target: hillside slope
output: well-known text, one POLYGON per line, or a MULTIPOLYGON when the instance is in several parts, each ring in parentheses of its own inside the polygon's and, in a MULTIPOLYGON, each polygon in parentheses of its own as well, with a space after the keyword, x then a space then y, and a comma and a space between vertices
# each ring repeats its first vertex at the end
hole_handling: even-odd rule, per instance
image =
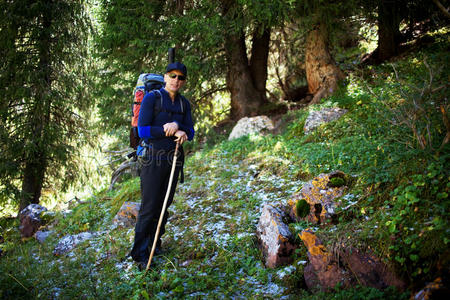
MULTIPOLYGON (((448 275, 449 205, 449 144, 442 144, 446 131, 443 116, 448 115, 448 68, 440 68, 449 64, 448 39, 445 35, 427 49, 408 56, 390 65, 354 70, 341 90, 318 105, 291 112, 284 116, 282 134, 252 135, 233 140, 205 146, 186 159, 186 183, 179 185, 163 241, 164 255, 156 257, 149 273, 142 273, 126 256, 132 244, 133 228, 122 228, 112 225, 112 219, 124 201, 139 201, 139 180, 135 178, 122 183, 111 192, 102 191, 69 210, 47 215, 47 228, 54 232, 42 245, 34 239, 21 240, 18 230, 18 220, 1 220, 2 252, 0 260, 0 298, 17 298, 36 297, 62 299, 78 298, 149 299, 185 298, 200 299, 230 298, 241 299, 291 298, 314 299, 405 299, 435 277, 448 275), (315 230, 332 246, 350 235, 349 244, 362 248, 369 247, 393 267, 409 284, 405 295, 391 288, 381 292, 371 288, 355 287, 349 290, 339 288, 326 294, 307 292, 303 277, 303 268, 307 262, 306 249, 299 240, 293 264, 275 269, 266 269, 254 234, 263 204, 285 205, 294 192, 298 191, 306 181, 321 173, 340 170, 355 178, 348 190, 352 197, 344 199, 352 208, 338 212, 338 224, 331 226, 316 226, 315 230), (309 110, 319 110, 326 107, 340 107, 350 110, 342 118, 319 128, 309 135, 304 135, 303 126, 309 110), (64 235, 91 232, 92 237, 64 255, 55 256, 52 251, 64 235)), ((291 226, 295 235, 310 224, 303 222, 291 226)))

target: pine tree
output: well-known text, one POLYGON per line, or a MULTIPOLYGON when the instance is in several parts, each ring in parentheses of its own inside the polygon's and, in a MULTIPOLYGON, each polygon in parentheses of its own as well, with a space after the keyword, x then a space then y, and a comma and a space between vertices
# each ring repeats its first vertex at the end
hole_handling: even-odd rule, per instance
POLYGON ((0 136, 1 140, 0 173, 1 203, 12 199, 21 209, 32 203, 39 203, 43 188, 51 182, 60 181, 64 187, 76 178, 76 167, 72 159, 84 137, 85 120, 82 116, 93 102, 87 93, 87 69, 89 20, 85 9, 86 1, 64 0, 24 0, 22 1, 2 1, 0 5, 0 54, 2 58, 0 66, 0 136))

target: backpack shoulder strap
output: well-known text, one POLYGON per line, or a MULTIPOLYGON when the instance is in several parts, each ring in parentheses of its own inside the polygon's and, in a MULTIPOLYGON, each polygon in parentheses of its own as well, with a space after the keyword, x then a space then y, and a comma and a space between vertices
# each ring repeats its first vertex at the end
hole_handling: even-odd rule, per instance
POLYGON ((184 114, 184 98, 181 94, 180 96, 180 103, 181 113, 184 114))
POLYGON ((155 98, 154 113, 154 119, 163 109, 163 98, 161 92, 158 90, 154 90, 151 92, 154 92, 156 99, 155 98))
POLYGON ((183 95, 180 95, 180 101, 181 113, 184 115, 186 111, 186 106, 188 102, 189 104, 189 100, 187 100, 183 95))

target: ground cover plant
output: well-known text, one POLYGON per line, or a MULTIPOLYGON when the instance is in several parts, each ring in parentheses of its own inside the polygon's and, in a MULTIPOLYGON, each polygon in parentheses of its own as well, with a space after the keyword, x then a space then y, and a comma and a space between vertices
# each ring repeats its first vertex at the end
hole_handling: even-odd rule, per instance
MULTIPOLYGON (((251 135, 228 141, 225 136, 215 137, 216 145, 206 145, 189 156, 185 168, 186 182, 180 185, 172 206, 163 245, 166 251, 164 255, 156 257, 148 273, 141 272, 127 255, 133 240, 134 228, 120 228, 112 224, 113 218, 123 201, 139 201, 139 182, 136 178, 120 183, 111 191, 101 191, 68 209, 48 218, 47 227, 55 232, 41 245, 33 238, 21 240, 16 219, 2 219, 0 223, 2 238, 0 264, 0 298, 89 299, 214 299, 218 298, 255 299, 404 299, 437 276, 444 276, 448 265, 450 233, 449 226, 449 145, 443 142, 446 132, 443 109, 448 111, 448 68, 440 68, 449 60, 447 35, 437 36, 438 42, 425 49, 388 64, 353 71, 338 93, 311 107, 289 112, 284 118, 290 120, 281 134, 251 135), (340 169, 350 176, 349 189, 338 212, 339 222, 332 226, 313 226, 330 249, 343 242, 362 248, 369 247, 407 280, 408 290, 403 294, 393 289, 382 291, 366 287, 342 288, 314 294, 306 290, 303 277, 303 269, 308 259, 300 240, 293 264, 273 269, 264 268, 262 254, 257 245, 255 230, 263 204, 285 205, 292 194, 301 189, 304 183, 319 174, 340 169), (322 126, 309 135, 304 135, 303 128, 309 110, 319 110, 326 107, 348 108, 348 113, 338 120, 322 126), (66 235, 92 231, 93 237, 66 254, 55 257, 53 251, 59 239, 66 235)), ((289 225, 295 235, 312 225, 306 222, 289 225)))

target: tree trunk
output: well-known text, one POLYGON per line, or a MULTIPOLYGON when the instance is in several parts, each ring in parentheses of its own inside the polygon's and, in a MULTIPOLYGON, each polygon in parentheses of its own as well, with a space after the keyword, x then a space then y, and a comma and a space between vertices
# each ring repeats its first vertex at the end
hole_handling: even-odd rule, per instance
POLYGON ((244 31, 235 29, 235 25, 237 16, 236 11, 240 9, 235 0, 222 0, 222 7, 223 17, 227 20, 230 25, 228 29, 225 29, 225 51, 227 63, 227 69, 226 84, 231 96, 231 110, 230 117, 236 120, 246 116, 254 116, 258 114, 261 107, 267 100, 265 91, 267 76, 267 65, 269 49, 270 35, 270 29, 262 30, 262 34, 259 33, 261 28, 257 27, 254 32, 253 36, 251 56, 252 54, 250 65, 247 55, 247 49, 245 43, 245 36, 244 31))
POLYGON ((267 73, 269 50, 270 36, 270 29, 265 29, 261 36, 259 32, 259 28, 256 28, 254 34, 253 33, 252 50, 250 64, 250 70, 253 81, 255 87, 258 91, 262 103, 266 103, 267 101, 266 91, 267 73))
POLYGON ((35 86, 35 98, 33 103, 34 107, 29 117, 33 128, 33 132, 26 143, 31 145, 26 152, 25 167, 23 177, 21 198, 19 206, 19 212, 28 205, 32 203, 38 204, 40 199, 42 189, 47 166, 47 153, 46 148, 47 146, 45 136, 47 134, 46 128, 50 121, 50 110, 51 98, 49 90, 51 89, 51 61, 50 57, 51 41, 50 28, 52 23, 51 12, 52 1, 47 2, 48 7, 43 9, 41 17, 42 25, 41 34, 36 46, 39 54, 38 74, 41 79, 41 83, 35 86))
POLYGON ((230 35, 226 37, 226 43, 227 63, 228 67, 226 79, 227 87, 231 94, 231 118, 236 120, 246 116, 252 116, 257 115, 262 99, 260 99, 260 93, 254 85, 249 66, 246 52, 244 32, 239 35, 230 35))
POLYGON ((26 166, 24 170, 24 175, 22 183, 22 195, 19 207, 19 212, 30 204, 38 204, 39 202, 43 185, 43 180, 45 175, 46 165, 44 159, 35 157, 34 160, 36 161, 27 162, 26 166))
POLYGON ((326 97, 331 94, 336 90, 339 80, 345 78, 345 76, 341 70, 337 67, 334 60, 329 51, 328 42, 328 34, 325 25, 319 23, 310 31, 307 37, 306 44, 305 62, 306 76, 308 84, 308 93, 313 94, 314 96, 310 104, 318 103, 320 99, 326 97))
POLYGON ((378 46, 376 50, 377 55, 376 60, 379 63, 384 61, 398 54, 399 46, 399 42, 401 35, 399 30, 399 26, 401 21, 400 10, 400 6, 398 1, 390 0, 381 0, 378 9, 378 46))

